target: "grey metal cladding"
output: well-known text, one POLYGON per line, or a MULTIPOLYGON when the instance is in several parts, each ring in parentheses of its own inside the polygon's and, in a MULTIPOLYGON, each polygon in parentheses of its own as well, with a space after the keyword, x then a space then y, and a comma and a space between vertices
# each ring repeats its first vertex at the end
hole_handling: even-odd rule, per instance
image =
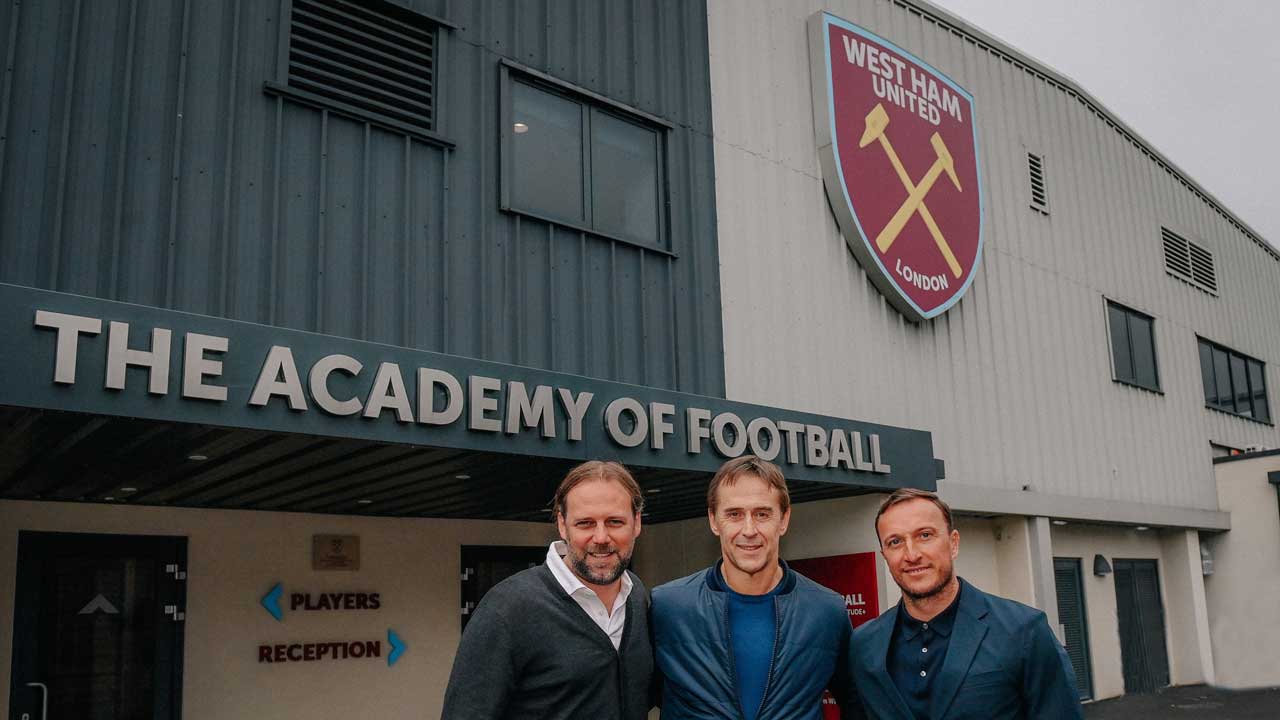
POLYGON ((418 1, 397 3, 458 26, 438 29, 435 132, 456 144, 451 148, 264 92, 264 83, 281 83, 281 14, 290 2, 180 0, 173 2, 47 0, 0 6, 0 54, 11 68, 0 91, 0 281, 723 397, 724 379, 705 3, 678 0, 532 3, 418 1), (670 255, 498 210, 499 62, 503 57, 667 120, 670 255))

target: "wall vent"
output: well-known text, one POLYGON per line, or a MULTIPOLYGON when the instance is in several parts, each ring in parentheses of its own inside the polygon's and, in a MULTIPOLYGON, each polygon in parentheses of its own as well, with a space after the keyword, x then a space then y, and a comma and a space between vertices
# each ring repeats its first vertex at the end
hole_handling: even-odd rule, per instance
POLYGON ((1028 152, 1028 164, 1031 196, 1030 197, 1030 205, 1032 209, 1047 215, 1049 214, 1049 205, 1043 156, 1028 152))
POLYGON ((1166 228, 1162 228, 1162 239, 1164 251, 1165 267, 1167 273, 1214 295, 1218 294, 1215 263, 1212 253, 1200 245, 1189 241, 1166 228))
POLYGON ((288 78, 288 86, 317 95, 335 103, 427 130, 434 127, 434 78, 436 27, 430 20, 381 0, 294 0, 291 15, 288 78))

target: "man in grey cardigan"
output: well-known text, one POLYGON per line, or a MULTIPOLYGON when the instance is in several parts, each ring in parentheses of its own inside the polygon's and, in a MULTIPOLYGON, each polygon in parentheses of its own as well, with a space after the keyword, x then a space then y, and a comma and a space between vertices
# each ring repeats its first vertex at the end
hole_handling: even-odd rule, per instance
POLYGON ((584 718, 642 720, 650 708, 650 684, 653 665, 647 615, 648 593, 638 578, 627 569, 641 525, 642 492, 626 468, 614 462, 589 461, 570 470, 556 491, 553 510, 561 540, 551 543, 545 564, 518 573, 494 586, 481 600, 461 639, 444 700, 442 720, 481 720, 507 718, 546 720, 584 718))

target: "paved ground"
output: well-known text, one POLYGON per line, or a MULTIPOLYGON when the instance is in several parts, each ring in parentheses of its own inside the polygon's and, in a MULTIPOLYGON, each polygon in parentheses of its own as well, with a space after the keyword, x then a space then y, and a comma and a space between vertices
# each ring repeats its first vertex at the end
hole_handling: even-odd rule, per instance
POLYGON ((1200 685, 1164 689, 1156 694, 1129 696, 1087 704, 1084 713, 1087 720, 1280 720, 1280 688, 1245 691, 1231 691, 1212 688, 1200 685))

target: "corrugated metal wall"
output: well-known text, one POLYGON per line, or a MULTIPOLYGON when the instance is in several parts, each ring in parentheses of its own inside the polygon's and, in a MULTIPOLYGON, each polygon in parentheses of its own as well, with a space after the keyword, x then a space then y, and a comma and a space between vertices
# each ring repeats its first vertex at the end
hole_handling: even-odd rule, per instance
POLYGON ((263 93, 263 82, 277 80, 281 2, 265 1, 44 0, 0 5, 0 52, 9 66, 0 94, 0 281, 714 395, 724 390, 704 5, 684 1, 464 2, 421 0, 404 4, 461 26, 441 33, 437 132, 457 142, 453 151, 263 93), (499 62, 503 56, 670 121, 671 256, 498 211, 499 62))
POLYGON ((1205 409, 1196 334, 1266 361, 1273 417, 1280 398, 1280 262, 1213 205, 1076 96, 954 30, 890 0, 712 0, 709 15, 728 394, 730 398, 928 429, 951 481, 1000 488, 1201 508, 1217 507, 1208 443, 1280 445, 1277 428, 1205 409), (974 94, 985 195, 986 243, 982 265, 966 297, 942 317, 919 326, 905 321, 878 293, 844 244, 824 194, 814 133, 805 20, 821 8, 868 28, 933 64, 974 94), (1154 316, 1162 395, 1112 382, 1104 298, 1111 298, 1154 316), (1216 257, 1221 296, 1214 298, 1164 273, 1161 225, 1209 248, 1216 257), (1045 217, 1029 208, 1027 150, 1045 154, 1052 215, 1045 217))

